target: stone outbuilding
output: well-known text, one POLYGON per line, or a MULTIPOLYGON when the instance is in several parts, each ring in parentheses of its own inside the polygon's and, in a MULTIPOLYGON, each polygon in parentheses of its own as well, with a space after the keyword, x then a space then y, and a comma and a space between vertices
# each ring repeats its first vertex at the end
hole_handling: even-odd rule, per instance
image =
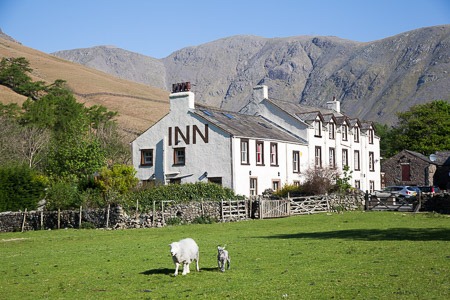
POLYGON ((449 189, 450 167, 450 151, 437 152, 429 156, 426 156, 420 153, 408 150, 403 150, 392 157, 388 159, 383 160, 381 167, 382 172, 384 175, 384 186, 401 185, 424 186, 438 186, 442 189, 449 189))

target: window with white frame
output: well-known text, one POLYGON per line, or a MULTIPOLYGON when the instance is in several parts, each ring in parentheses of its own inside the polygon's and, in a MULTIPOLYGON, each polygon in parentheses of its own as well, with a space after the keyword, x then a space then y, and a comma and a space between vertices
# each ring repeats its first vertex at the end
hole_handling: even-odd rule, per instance
POLYGON ((276 143, 270 143, 270 164, 273 166, 277 166, 278 164, 278 144, 276 143))
POLYGON ((240 145, 241 159, 241 164, 249 164, 249 151, 248 153, 249 145, 249 140, 247 139, 241 139, 240 145))
POLYGON ((355 189, 360 190, 361 189, 361 185, 360 180, 355 180, 355 189))
POLYGON ((331 121, 328 125, 329 135, 329 139, 330 139, 334 140, 335 138, 335 124, 332 122, 331 121))
POLYGON ((336 167, 335 164, 335 148, 329 148, 329 166, 330 168, 334 168, 336 167))
POLYGON ((360 169, 360 154, 359 150, 355 150, 354 153, 354 170, 359 171, 360 169))
POLYGON ((372 172, 375 170, 375 163, 374 152, 369 152, 369 171, 373 171, 372 172))
POLYGON ((360 130, 358 126, 355 126, 353 130, 354 138, 354 142, 359 143, 360 130))
POLYGON ((314 128, 315 132, 314 133, 316 137, 321 137, 322 125, 322 123, 320 119, 316 119, 314 122, 314 128))
POLYGON ((141 149, 141 165, 144 166, 153 166, 153 149, 141 149))
POLYGON ((374 142, 374 130, 372 129, 370 129, 369 128, 368 133, 369 144, 373 144, 374 142))
POLYGON ((346 149, 342 149, 342 167, 345 168, 343 167, 348 166, 348 150, 346 149))
POLYGON ((347 124, 344 123, 341 127, 342 135, 342 139, 343 141, 347 141, 348 139, 348 128, 347 124))
POLYGON ((174 165, 185 165, 185 148, 174 148, 174 165))
POLYGON ((292 162, 293 160, 293 173, 299 173, 300 171, 300 151, 293 151, 292 162))
POLYGON ((264 165, 264 142, 260 141, 257 141, 256 144, 256 164, 259 165, 264 165))
POLYGON ((374 192, 375 188, 375 181, 371 180, 369 182, 369 191, 370 193, 374 192))
POLYGON ((322 153, 321 148, 320 146, 316 146, 315 149, 315 167, 317 168, 321 168, 322 166, 322 153))

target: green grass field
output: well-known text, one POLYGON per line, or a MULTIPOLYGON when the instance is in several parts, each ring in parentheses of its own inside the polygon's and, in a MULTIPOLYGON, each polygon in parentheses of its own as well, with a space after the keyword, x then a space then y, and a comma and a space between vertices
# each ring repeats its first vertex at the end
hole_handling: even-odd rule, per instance
POLYGON ((140 229, 116 231, 102 230, 66 230, 0 234, 1 263, 0 268, 0 299, 242 299, 450 299, 450 217, 445 215, 384 212, 349 212, 342 214, 323 214, 267 220, 256 220, 232 223, 220 223, 208 225, 189 225, 150 229, 140 229), (169 251, 169 243, 186 237, 194 237, 200 248, 200 273, 192 264, 190 275, 173 277, 174 268, 169 251), (224 273, 218 272, 216 258, 218 244, 226 244, 231 256, 231 269, 224 273))

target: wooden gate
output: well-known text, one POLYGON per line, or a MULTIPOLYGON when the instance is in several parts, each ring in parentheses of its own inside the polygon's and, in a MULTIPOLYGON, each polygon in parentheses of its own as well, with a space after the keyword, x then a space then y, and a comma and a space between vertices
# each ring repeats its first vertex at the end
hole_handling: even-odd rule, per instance
POLYGON ((393 196, 389 197, 384 197, 368 196, 368 199, 366 201, 366 210, 376 210, 399 211, 418 211, 421 205, 421 201, 420 196, 416 198, 410 200, 403 197, 397 197, 393 196))
POLYGON ((290 215, 290 200, 286 199, 280 200, 269 200, 261 199, 259 205, 259 215, 260 219, 286 217, 290 215))
POLYGON ((248 201, 246 200, 222 200, 221 203, 221 217, 223 221, 229 221, 247 219, 249 215, 248 208, 248 201))

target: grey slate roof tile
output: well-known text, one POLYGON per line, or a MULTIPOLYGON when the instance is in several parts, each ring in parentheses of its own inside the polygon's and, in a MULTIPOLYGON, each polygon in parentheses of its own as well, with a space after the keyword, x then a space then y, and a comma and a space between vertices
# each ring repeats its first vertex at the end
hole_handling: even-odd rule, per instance
POLYGON ((255 116, 226 111, 219 109, 196 104, 193 113, 213 124, 234 136, 253 138, 267 139, 283 141, 302 144, 306 144, 306 141, 294 135, 279 127, 279 126, 260 116, 255 116))

